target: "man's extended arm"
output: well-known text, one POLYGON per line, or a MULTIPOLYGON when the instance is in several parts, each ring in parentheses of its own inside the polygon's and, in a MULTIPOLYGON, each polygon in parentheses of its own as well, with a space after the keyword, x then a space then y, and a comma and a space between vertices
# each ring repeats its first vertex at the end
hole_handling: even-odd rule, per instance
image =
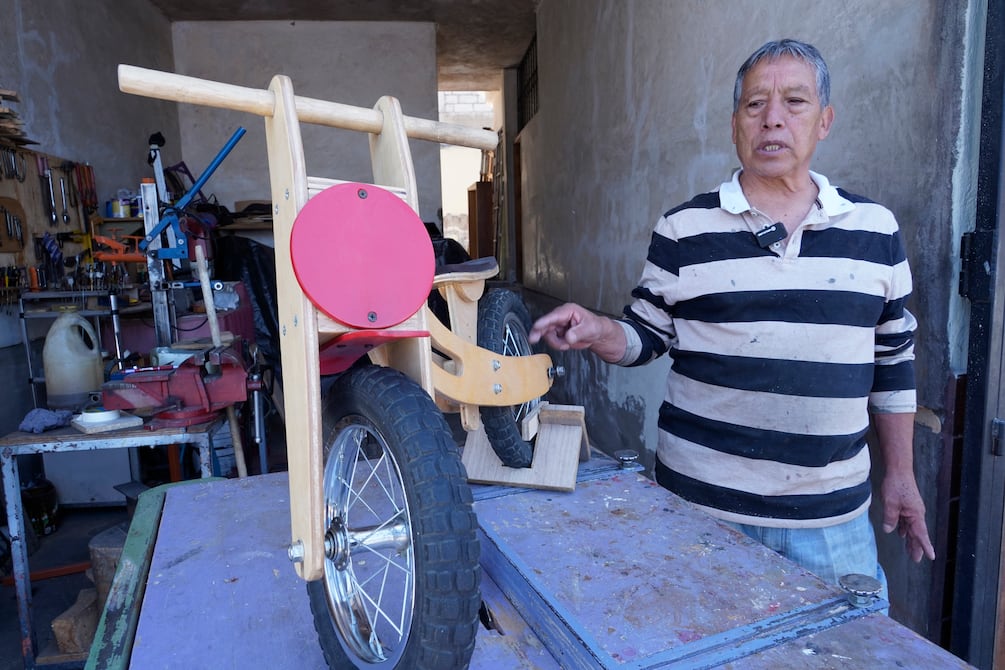
POLYGON ((533 344, 542 339, 553 349, 564 351, 571 349, 588 349, 607 362, 616 363, 624 357, 627 346, 624 329, 614 320, 602 315, 598 315, 574 303, 566 303, 536 321, 529 335, 529 340, 533 344))
POLYGON ((924 556, 934 561, 935 553, 928 532, 925 516, 925 507, 916 482, 913 464, 913 413, 875 413, 873 419, 879 440, 879 449, 884 460, 885 472, 881 488, 883 508, 883 531, 887 533, 897 529, 900 536, 905 539, 908 554, 917 563, 924 556))

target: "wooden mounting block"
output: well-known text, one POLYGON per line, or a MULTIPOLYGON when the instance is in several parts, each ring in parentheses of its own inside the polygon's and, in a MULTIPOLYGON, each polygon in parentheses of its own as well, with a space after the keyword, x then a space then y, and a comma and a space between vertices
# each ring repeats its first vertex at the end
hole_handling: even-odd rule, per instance
POLYGON ((483 427, 476 431, 468 433, 462 457, 470 482, 571 492, 575 489, 579 463, 588 460, 590 447, 585 424, 585 412, 582 406, 556 405, 542 402, 534 413, 524 421, 524 426, 537 424, 537 436, 532 463, 529 468, 513 468, 504 466, 491 447, 483 427))

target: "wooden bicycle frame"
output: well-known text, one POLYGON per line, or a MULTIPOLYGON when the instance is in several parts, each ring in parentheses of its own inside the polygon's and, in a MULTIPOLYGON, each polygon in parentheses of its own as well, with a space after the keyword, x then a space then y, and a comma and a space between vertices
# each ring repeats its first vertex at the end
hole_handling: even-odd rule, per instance
MULTIPOLYGON (((284 397, 296 400, 285 404, 292 536, 290 555, 300 576, 309 581, 322 577, 324 555, 323 458, 319 358, 319 345, 353 330, 320 312, 304 294, 294 274, 290 257, 290 236, 295 219, 309 198, 339 181, 307 176, 299 123, 309 123, 369 133, 374 183, 399 193, 413 209, 418 210, 416 181, 408 137, 487 150, 496 149, 497 135, 491 131, 404 116, 396 99, 385 95, 372 110, 294 95, 290 78, 277 74, 266 91, 123 65, 117 70, 121 91, 154 98, 248 112, 265 118, 274 228, 284 397)), ((509 358, 475 346, 476 301, 482 292, 484 275, 439 276, 434 283, 445 296, 451 311, 452 329, 444 328, 425 306, 393 329, 428 332, 431 337, 412 337, 388 342, 370 355, 376 363, 396 368, 417 381, 444 411, 460 411, 465 429, 478 428, 478 405, 511 406, 545 395, 551 384, 551 359, 546 354, 509 358), (433 346, 448 357, 434 356, 433 346)))

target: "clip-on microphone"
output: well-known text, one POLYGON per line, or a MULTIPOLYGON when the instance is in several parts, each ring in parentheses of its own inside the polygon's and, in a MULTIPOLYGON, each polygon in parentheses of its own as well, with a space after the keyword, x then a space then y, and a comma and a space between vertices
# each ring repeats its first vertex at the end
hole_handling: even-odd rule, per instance
POLYGON ((761 230, 754 234, 758 244, 762 249, 766 249, 773 244, 787 237, 787 231, 782 223, 777 222, 769 226, 766 226, 761 230))

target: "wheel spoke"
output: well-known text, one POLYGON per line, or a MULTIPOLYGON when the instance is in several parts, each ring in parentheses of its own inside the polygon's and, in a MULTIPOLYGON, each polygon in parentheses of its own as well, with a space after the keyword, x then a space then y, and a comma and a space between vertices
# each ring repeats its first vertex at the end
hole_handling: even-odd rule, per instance
POLYGON ((325 573, 333 619, 356 654, 370 662, 385 662, 399 652, 407 636, 412 614, 414 581, 410 521, 397 464, 379 432, 363 420, 347 420, 347 424, 336 436, 325 471, 325 492, 327 532, 325 573))
POLYGON ((348 371, 325 392, 325 456, 323 482, 325 524, 322 580, 307 583, 315 624, 330 667, 391 669, 443 667, 466 667, 473 647, 477 589, 457 586, 456 593, 441 593, 440 574, 455 569, 477 577, 477 549, 472 510, 461 494, 465 479, 447 424, 430 416, 439 410, 422 388, 395 370, 373 366, 348 371), (438 632, 434 664, 429 666, 422 635, 433 628, 448 631, 442 641, 438 632), (438 533, 425 536, 419 528, 452 528, 447 538, 438 533), (430 607, 444 597, 456 598, 456 608, 430 607), (470 634, 455 619, 472 616, 470 634))
POLYGON ((387 584, 388 569, 392 563, 390 560, 380 572, 359 585, 362 587, 377 578, 379 573, 381 580, 376 597, 371 596, 366 589, 360 588, 360 595, 371 607, 367 609, 367 615, 372 628, 376 630, 377 619, 382 619, 400 636, 403 631, 406 612, 404 599, 402 599, 402 609, 398 614, 397 622, 386 612, 383 606, 384 595, 387 584))

